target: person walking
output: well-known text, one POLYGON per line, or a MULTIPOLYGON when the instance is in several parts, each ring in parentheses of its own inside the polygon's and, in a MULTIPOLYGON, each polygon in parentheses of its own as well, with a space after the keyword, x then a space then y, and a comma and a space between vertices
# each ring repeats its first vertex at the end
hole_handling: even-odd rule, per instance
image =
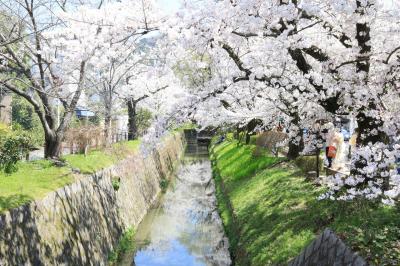
POLYGON ((332 168, 333 160, 335 159, 337 152, 337 143, 336 138, 337 138, 335 129, 333 125, 330 122, 327 129, 328 131, 326 139, 326 148, 325 152, 326 158, 328 162, 328 168, 332 168))

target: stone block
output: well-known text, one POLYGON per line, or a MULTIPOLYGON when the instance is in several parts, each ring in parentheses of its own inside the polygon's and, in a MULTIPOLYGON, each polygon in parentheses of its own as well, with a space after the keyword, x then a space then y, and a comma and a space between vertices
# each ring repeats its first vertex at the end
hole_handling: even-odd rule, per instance
POLYGON ((353 255, 354 255, 352 251, 348 248, 347 248, 343 256, 343 261, 345 265, 351 265, 354 259, 353 255))
POLYGON ((314 241, 314 245, 313 249, 315 250, 319 249, 321 244, 322 244, 322 235, 319 235, 314 241))
POLYGON ((294 259, 290 265, 318 266, 322 265, 331 266, 347 266, 351 265, 358 266, 362 266, 367 265, 365 261, 356 253, 354 253, 329 229, 325 229, 323 233, 318 236, 314 241, 299 254, 299 256, 294 259))
POLYGON ((341 258, 344 256, 344 252, 345 253, 347 248, 343 242, 341 242, 337 245, 336 254, 336 258, 341 258))
POLYGON ((361 257, 357 255, 357 257, 355 261, 353 262, 352 266, 366 266, 368 265, 365 260, 361 258, 361 257))
POLYGON ((308 261, 310 256, 313 254, 313 250, 312 245, 314 243, 311 243, 306 249, 304 253, 305 253, 305 260, 308 261))

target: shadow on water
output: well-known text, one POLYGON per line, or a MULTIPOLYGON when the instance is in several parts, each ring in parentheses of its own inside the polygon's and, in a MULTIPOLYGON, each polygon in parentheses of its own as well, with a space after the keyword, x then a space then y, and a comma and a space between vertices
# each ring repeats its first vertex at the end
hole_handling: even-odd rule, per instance
POLYGON ((211 165, 207 155, 200 149, 192 149, 186 153, 183 161, 177 172, 176 176, 164 195, 160 197, 158 204, 151 209, 137 229, 136 238, 137 253, 130 255, 130 261, 125 261, 124 265, 149 266, 170 266, 231 265, 228 248, 228 241, 225 237, 221 219, 217 211, 214 182, 212 178, 211 165), (200 155, 196 152, 201 150, 200 155))

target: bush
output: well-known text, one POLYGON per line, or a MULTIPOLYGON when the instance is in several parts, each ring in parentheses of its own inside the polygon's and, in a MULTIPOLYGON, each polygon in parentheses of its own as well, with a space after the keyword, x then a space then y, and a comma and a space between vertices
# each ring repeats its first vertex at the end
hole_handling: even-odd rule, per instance
POLYGON ((22 136, 9 136, 3 137, 0 141, 0 170, 4 171, 4 172, 9 174, 17 171, 17 163, 22 157, 25 154, 29 151, 29 138, 22 136))
POLYGON ((128 154, 130 154, 130 150, 128 146, 127 148, 126 142, 118 142, 106 149, 106 152, 117 160, 122 160, 127 157, 128 154))
POLYGON ((153 117, 152 113, 147 109, 143 108, 140 108, 137 113, 136 117, 134 118, 136 119, 137 131, 138 136, 143 136, 151 125, 153 117))
MULTIPOLYGON (((317 167, 316 158, 317 160, 316 155, 308 155, 304 156, 301 156, 295 159, 295 163, 302 171, 302 172, 306 174, 311 171, 316 171, 316 165, 317 167)), ((319 163, 320 174, 322 172, 324 168, 323 165, 323 160, 324 159, 320 158, 319 163)))
POLYGON ((41 147, 44 142, 44 132, 39 118, 32 107, 30 103, 27 102, 24 98, 14 95, 12 101, 12 125, 13 131, 24 132, 24 134, 29 135, 30 142, 31 146, 36 147, 41 147))
POLYGON ((15 172, 17 169, 17 163, 22 157, 28 153, 31 147, 31 139, 28 133, 24 131, 20 130, 13 131, 11 128, 3 124, 0 124, 0 170, 8 174, 15 172))
POLYGON ((254 151, 253 155, 256 156, 260 156, 262 152, 261 153, 262 149, 266 149, 270 152, 274 154, 276 156, 278 156, 279 148, 280 144, 282 144, 287 138, 287 134, 284 133, 279 131, 266 131, 257 136, 256 143, 256 148, 254 151))
POLYGON ((87 155, 91 147, 99 148, 104 138, 103 134, 103 130, 101 127, 92 125, 81 125, 74 128, 70 128, 65 135, 65 140, 68 144, 71 152, 75 150, 79 153, 87 155))
POLYGON ((128 228, 123 234, 118 244, 117 248, 112 251, 109 255, 108 260, 110 264, 111 265, 115 265, 119 262, 120 262, 123 257, 123 255, 134 250, 135 248, 134 238, 135 236, 135 232, 133 228, 128 228))
POLYGON ((350 226, 347 241, 357 250, 362 250, 368 259, 378 265, 399 265, 400 261, 400 228, 393 221, 392 223, 388 223, 379 228, 364 226, 356 227, 358 226, 350 226))

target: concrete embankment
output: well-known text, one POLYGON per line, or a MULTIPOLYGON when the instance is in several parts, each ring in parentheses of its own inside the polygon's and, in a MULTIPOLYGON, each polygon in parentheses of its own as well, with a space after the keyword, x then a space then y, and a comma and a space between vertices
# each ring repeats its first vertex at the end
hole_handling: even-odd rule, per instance
POLYGON ((0 265, 106 265, 109 251, 115 247, 123 231, 128 227, 136 227, 143 218, 161 191, 160 182, 163 178, 168 178, 179 161, 184 149, 185 141, 182 134, 176 134, 166 138, 160 146, 154 149, 152 153, 146 155, 139 152, 135 155, 126 158, 115 165, 48 194, 45 198, 6 212, 0 216, 0 265), (119 184, 118 188, 114 185, 119 184))

